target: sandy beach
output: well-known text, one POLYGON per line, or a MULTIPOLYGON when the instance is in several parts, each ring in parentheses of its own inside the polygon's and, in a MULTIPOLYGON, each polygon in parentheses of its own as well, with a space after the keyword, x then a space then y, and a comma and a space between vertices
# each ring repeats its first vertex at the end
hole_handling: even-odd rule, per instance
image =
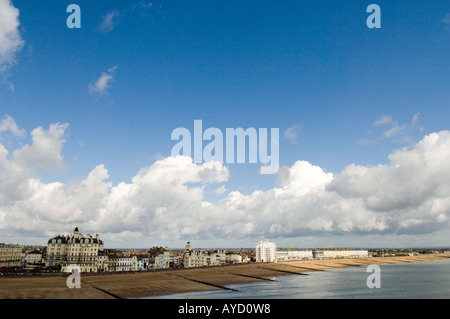
POLYGON ((450 258, 450 254, 435 254, 401 257, 387 257, 321 260, 310 260, 273 263, 258 263, 242 264, 218 267, 211 267, 135 273, 81 276, 81 289, 69 289, 66 285, 66 277, 58 276, 9 277, 5 276, 0 277, 0 299, 116 299, 146 297, 179 293, 228 289, 226 285, 272 280, 277 276, 299 274, 312 271, 326 271, 330 269, 354 266, 360 266, 372 264, 388 264, 426 261, 450 258))

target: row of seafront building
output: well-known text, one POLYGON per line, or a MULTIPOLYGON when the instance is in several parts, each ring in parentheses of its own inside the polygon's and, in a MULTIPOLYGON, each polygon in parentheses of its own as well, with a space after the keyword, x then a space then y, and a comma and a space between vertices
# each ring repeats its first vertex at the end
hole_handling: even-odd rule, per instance
MULTIPOLYGON (((42 264, 45 268, 64 272, 69 271, 74 265, 78 266, 81 272, 107 272, 138 271, 154 269, 162 269, 183 267, 188 268, 210 266, 219 266, 228 264, 241 263, 251 261, 247 256, 222 250, 193 249, 189 241, 186 245, 184 251, 175 252, 166 250, 154 256, 145 254, 132 253, 121 250, 104 248, 104 243, 97 233, 94 237, 89 234, 83 235, 76 227, 73 234, 59 235, 48 240, 45 257, 38 250, 28 251, 26 257, 28 264, 42 264)), ((343 258, 368 257, 368 250, 347 250, 278 250, 275 243, 265 240, 259 242, 256 246, 256 262, 271 262, 295 260, 325 258, 343 258)), ((20 246, 0 244, 0 268, 20 266, 24 259, 24 253, 20 246)))
POLYGON ((178 267, 190 268, 194 267, 215 266, 242 262, 242 256, 234 253, 226 253, 225 250, 213 250, 193 249, 189 241, 181 254, 168 251, 161 252, 156 256, 133 255, 114 249, 104 249, 104 243, 100 239, 98 234, 94 237, 89 234, 85 236, 75 227, 74 233, 67 235, 60 235, 49 239, 47 249, 47 257, 45 263, 46 268, 55 268, 64 272, 69 271, 74 265, 78 266, 81 272, 105 272, 138 271, 153 269, 164 269, 178 267))
POLYGON ((23 246, 15 244, 0 243, 0 269, 17 267, 18 265, 37 264, 42 262, 42 254, 39 250, 35 249, 29 249, 25 252, 23 246))
POLYGON ((317 259, 340 258, 368 258, 368 250, 360 249, 316 249, 312 250, 308 249, 300 250, 286 250, 278 251, 275 243, 267 240, 262 240, 256 244, 256 262, 272 262, 296 260, 317 259))
POLYGON ((13 267, 21 263, 22 257, 22 247, 18 245, 14 245, 2 243, 0 243, 0 268, 4 268, 13 267))

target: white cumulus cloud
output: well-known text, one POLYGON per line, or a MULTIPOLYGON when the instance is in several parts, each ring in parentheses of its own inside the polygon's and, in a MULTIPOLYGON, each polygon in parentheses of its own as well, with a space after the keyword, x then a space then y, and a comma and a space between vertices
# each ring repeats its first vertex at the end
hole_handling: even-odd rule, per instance
POLYGON ((25 136, 25 132, 24 130, 19 128, 16 123, 15 120, 8 115, 6 115, 0 122, 0 133, 8 131, 12 133, 12 134, 16 136, 23 137, 25 136))
POLYGON ((450 213, 450 131, 430 133, 412 147, 397 150, 389 156, 390 164, 374 166, 350 164, 341 172, 334 174, 303 160, 279 170, 278 185, 265 191, 259 190, 246 194, 216 186, 230 180, 229 170, 220 162, 194 164, 191 158, 180 156, 157 159, 152 165, 142 168, 130 181, 114 185, 108 181, 109 171, 100 163, 83 179, 65 183, 57 182, 43 183, 39 175, 44 171, 64 166, 62 152, 67 124, 52 124, 47 129, 37 128, 31 132, 32 143, 15 150, 8 150, 0 143, 0 230, 10 238, 21 238, 25 235, 42 238, 78 227, 86 232, 99 232, 107 242, 124 241, 124 245, 136 247, 144 243, 158 243, 168 245, 177 241, 200 240, 210 243, 218 239, 237 244, 245 240, 256 241, 262 237, 278 240, 291 238, 293 244, 303 237, 346 236, 356 239, 355 245, 360 246, 362 236, 384 236, 392 241, 397 236, 411 236, 418 244, 422 235, 437 238, 447 238, 450 213), (216 202, 207 202, 204 195, 205 189, 210 187, 218 193, 227 190, 227 195, 216 202))
POLYGON ((0 73, 16 62, 16 54, 22 49, 24 42, 20 34, 19 28, 20 24, 19 17, 19 10, 14 6, 10 0, 0 0, 0 73))

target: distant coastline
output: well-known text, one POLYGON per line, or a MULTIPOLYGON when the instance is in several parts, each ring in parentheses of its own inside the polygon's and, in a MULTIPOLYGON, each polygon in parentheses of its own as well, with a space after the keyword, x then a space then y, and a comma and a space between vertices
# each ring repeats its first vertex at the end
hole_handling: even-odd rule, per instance
POLYGON ((67 289, 65 276, 37 277, 0 277, 0 299, 119 299, 148 297, 191 292, 210 291, 228 289, 226 286, 230 285, 272 280, 273 277, 298 274, 313 271, 325 271, 329 269, 375 264, 389 264, 435 260, 450 258, 450 254, 432 254, 400 257, 377 257, 345 259, 311 260, 294 261, 275 263, 254 263, 223 266, 135 273, 81 276, 82 285, 80 289, 67 289))

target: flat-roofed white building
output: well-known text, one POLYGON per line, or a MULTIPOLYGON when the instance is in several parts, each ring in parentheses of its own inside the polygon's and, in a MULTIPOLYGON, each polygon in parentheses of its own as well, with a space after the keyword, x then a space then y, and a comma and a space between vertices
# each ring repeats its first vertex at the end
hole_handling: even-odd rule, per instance
POLYGON ((286 250, 282 251, 277 251, 276 256, 277 254, 277 261, 282 261, 299 260, 312 259, 313 255, 312 250, 286 250))
POLYGON ((351 249, 341 249, 343 250, 337 249, 327 249, 329 250, 323 249, 325 250, 314 250, 313 253, 314 258, 367 258, 368 256, 368 251, 366 250, 359 249, 355 250, 351 249))
POLYGON ((237 263, 241 263, 242 261, 242 256, 238 254, 232 253, 226 253, 225 258, 226 263, 231 263, 229 264, 237 263))
POLYGON ((116 269, 116 271, 131 271, 132 269, 132 257, 126 256, 119 256, 117 260, 116 269))
POLYGON ((259 242, 258 242, 256 246, 256 261, 259 262, 276 262, 277 260, 277 253, 276 255, 277 250, 276 245, 274 242, 270 242, 267 240, 263 240, 259 242))
POLYGON ((165 269, 178 266, 180 264, 180 260, 179 256, 173 256, 171 252, 167 251, 166 250, 163 254, 159 254, 159 255, 155 257, 154 266, 155 269, 165 269))

